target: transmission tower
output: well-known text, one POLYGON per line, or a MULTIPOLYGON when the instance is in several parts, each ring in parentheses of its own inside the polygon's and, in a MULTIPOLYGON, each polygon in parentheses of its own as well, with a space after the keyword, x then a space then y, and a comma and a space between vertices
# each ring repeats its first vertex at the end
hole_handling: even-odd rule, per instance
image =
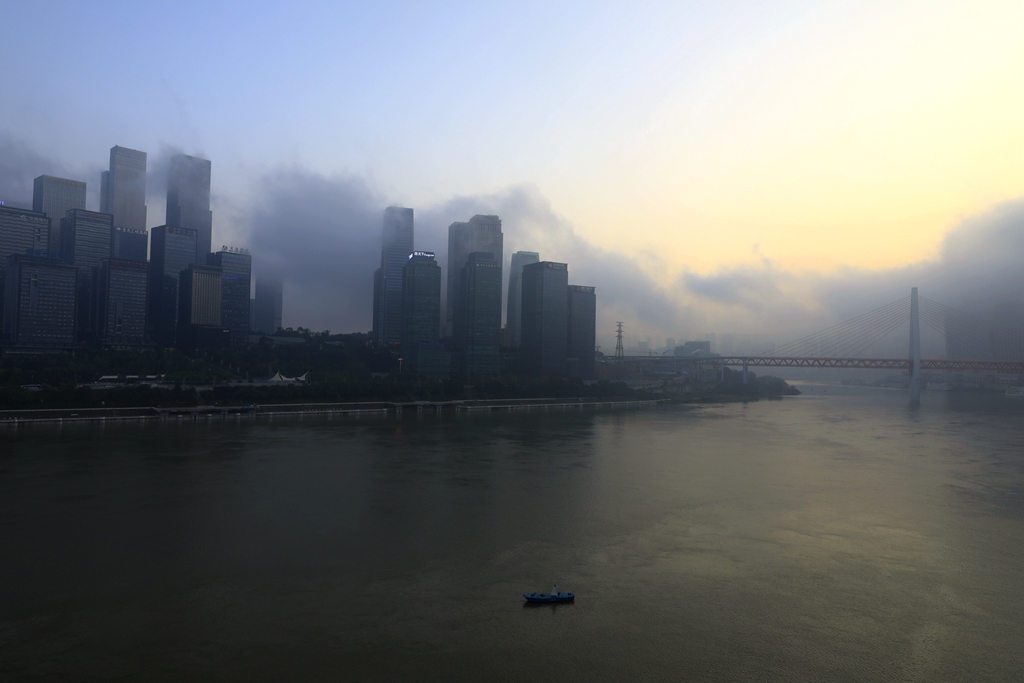
POLYGON ((622 322, 616 322, 617 328, 616 340, 615 359, 618 363, 624 360, 624 355, 622 322))

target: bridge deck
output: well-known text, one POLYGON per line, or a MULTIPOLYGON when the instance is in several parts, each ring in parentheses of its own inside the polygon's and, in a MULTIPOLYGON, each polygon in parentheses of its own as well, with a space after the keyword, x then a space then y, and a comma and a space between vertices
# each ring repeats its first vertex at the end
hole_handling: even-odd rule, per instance
MULTIPOLYGON (((910 370, 912 360, 904 358, 851 358, 805 357, 743 356, 729 356, 697 358, 672 356, 627 356, 624 360, 635 361, 667 361, 692 363, 697 362, 709 366, 788 367, 910 370)), ((1024 373, 1024 360, 965 360, 921 359, 921 369, 962 372, 1024 373)))

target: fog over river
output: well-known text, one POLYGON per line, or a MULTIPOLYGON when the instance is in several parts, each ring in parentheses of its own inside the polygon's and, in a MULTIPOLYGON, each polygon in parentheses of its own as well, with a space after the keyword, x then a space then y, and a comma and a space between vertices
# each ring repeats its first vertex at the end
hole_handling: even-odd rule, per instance
POLYGON ((1024 402, 997 396, 926 392, 921 407, 911 408, 903 391, 828 386, 783 401, 652 409, 222 422, 41 426, 0 430, 0 680, 679 681, 1002 681, 1018 679, 1024 665, 1024 402), (525 608, 521 593, 549 588, 576 592, 576 604, 525 608))

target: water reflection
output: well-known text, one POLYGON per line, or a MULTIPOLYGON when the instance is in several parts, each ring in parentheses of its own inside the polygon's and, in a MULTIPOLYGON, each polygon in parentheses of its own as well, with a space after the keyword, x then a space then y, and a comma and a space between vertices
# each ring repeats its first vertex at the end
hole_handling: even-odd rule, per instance
POLYGON ((523 608, 529 610, 544 610, 549 611, 554 614, 560 609, 566 610, 567 609, 571 609, 575 607, 575 603, 557 603, 547 604, 539 603, 523 602, 523 608))

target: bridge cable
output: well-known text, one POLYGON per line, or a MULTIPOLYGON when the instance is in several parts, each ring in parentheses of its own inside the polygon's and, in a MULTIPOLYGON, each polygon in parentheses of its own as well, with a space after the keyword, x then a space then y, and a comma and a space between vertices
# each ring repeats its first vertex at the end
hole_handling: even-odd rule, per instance
POLYGON ((849 339, 851 335, 857 335, 868 329, 876 329, 880 320, 888 322, 889 316, 903 309, 910 297, 905 298, 820 331, 786 343, 769 351, 759 354, 766 356, 791 356, 803 352, 804 356, 811 347, 829 346, 833 347, 842 339, 849 339))
MULTIPOLYGON (((881 321, 887 321, 890 315, 904 316, 902 302, 895 302, 888 306, 856 319, 842 323, 826 330, 789 343, 780 348, 775 349, 776 355, 783 351, 790 351, 803 350, 806 354, 810 347, 834 347, 842 341, 876 328, 881 321)), ((817 355, 821 355, 820 350, 817 355)))
POLYGON ((863 334, 876 329, 880 322, 887 322, 892 315, 904 316, 903 302, 895 302, 887 306, 849 321, 839 324, 820 332, 795 340, 773 350, 773 355, 792 355, 796 353, 821 356, 838 345, 842 346, 844 340, 857 339, 863 334))
POLYGON ((894 310, 886 316, 878 319, 872 327, 863 331, 859 334, 851 337, 844 341, 836 350, 836 354, 846 354, 849 349, 861 347, 866 340, 869 345, 888 334, 893 329, 909 319, 908 310, 901 307, 894 310))
POLYGON ((873 335, 866 339, 862 338, 860 342, 853 345, 852 348, 848 346, 844 348, 844 355, 848 355, 848 357, 858 357, 876 343, 889 336, 892 332, 901 327, 910 323, 907 315, 902 311, 891 317, 875 331, 873 335))
POLYGON ((819 344, 829 338, 844 334, 863 326, 870 326, 878 316, 884 315, 902 302, 894 302, 886 306, 863 314, 844 322, 821 331, 781 345, 774 349, 775 354, 788 349, 805 347, 810 344, 819 344))
POLYGON ((831 349, 831 355, 838 357, 851 357, 855 355, 855 349, 866 348, 885 336, 893 329, 901 324, 908 318, 905 310, 897 310, 877 321, 870 327, 837 342, 837 346, 831 349))

